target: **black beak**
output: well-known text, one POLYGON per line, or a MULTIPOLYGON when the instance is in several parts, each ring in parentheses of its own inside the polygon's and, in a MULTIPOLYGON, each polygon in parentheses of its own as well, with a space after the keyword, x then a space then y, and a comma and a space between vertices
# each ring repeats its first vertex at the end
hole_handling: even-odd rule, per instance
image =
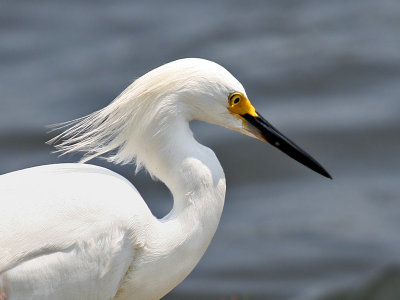
POLYGON ((257 117, 247 114, 241 115, 248 123, 248 130, 258 138, 269 143, 283 152, 300 163, 304 165, 323 176, 332 179, 329 173, 313 158, 293 142, 281 133, 260 115, 257 113, 257 117))

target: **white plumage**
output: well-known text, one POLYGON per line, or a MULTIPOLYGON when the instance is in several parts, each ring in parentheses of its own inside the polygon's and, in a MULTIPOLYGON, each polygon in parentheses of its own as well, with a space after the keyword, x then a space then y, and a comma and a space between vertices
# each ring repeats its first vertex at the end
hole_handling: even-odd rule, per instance
MULTIPOLYGON (((183 59, 162 66, 144 75, 133 83, 107 107, 90 115, 63 125, 69 128, 50 142, 59 142, 57 148, 61 153, 80 152, 84 153, 83 162, 100 155, 115 163, 129 163, 135 160, 138 166, 144 166, 152 175, 165 183, 173 195, 174 203, 172 211, 161 220, 154 217, 137 191, 126 179, 108 169, 86 164, 61 164, 42 166, 0 175, 0 297, 10 300, 23 299, 133 299, 148 300, 161 298, 178 284, 190 273, 204 253, 216 230, 223 208, 225 193, 225 179, 223 171, 213 151, 195 141, 188 123, 195 119, 217 124, 265 140, 259 124, 262 120, 248 100, 242 85, 227 71, 216 63, 200 59, 183 59)), ((280 139, 280 144, 291 141, 280 139)))

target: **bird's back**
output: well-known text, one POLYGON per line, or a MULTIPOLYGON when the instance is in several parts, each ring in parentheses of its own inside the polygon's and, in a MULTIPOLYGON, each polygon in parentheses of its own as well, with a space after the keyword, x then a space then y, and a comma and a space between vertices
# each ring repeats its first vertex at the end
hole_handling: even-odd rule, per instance
POLYGON ((6 174, 0 176, 0 287, 8 283, 10 292, 10 299, 20 299, 42 290, 37 296, 29 299, 47 299, 51 294, 59 299, 109 299, 116 290, 132 260, 135 243, 139 242, 144 232, 143 226, 152 216, 136 189, 125 179, 116 173, 97 166, 78 164, 59 164, 36 167, 6 174), (104 288, 104 295, 98 296, 104 288), (46 282, 46 277, 52 283, 46 282))

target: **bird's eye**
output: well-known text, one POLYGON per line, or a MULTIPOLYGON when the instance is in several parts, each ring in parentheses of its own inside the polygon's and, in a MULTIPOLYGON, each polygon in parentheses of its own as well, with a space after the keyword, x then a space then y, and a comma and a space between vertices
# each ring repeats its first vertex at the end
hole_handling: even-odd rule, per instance
POLYGON ((238 104, 240 102, 240 98, 238 97, 237 97, 233 99, 232 103, 234 104, 238 104))
POLYGON ((229 102, 230 106, 236 105, 240 103, 242 99, 242 95, 241 94, 237 92, 238 93, 234 93, 230 95, 229 102))

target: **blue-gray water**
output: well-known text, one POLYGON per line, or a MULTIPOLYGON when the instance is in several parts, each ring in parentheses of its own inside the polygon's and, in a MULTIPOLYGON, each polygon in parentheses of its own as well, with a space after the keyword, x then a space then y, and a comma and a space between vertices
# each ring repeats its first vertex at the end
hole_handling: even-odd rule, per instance
MULTIPOLYGON (((282 131, 316 157, 334 176, 333 182, 322 178, 265 144, 215 126, 194 123, 193 127, 199 140, 215 150, 225 170, 228 186, 225 210, 217 233, 208 251, 192 274, 165 299, 284 299, 375 300, 400 299, 400 4, 399 0, 331 1, 149 1, 145 3, 105 1, 65 1, 1 1, 0 6, 0 173, 47 163, 73 161, 76 157, 57 158, 43 142, 52 136, 46 134, 45 125, 77 118, 105 106, 134 79, 156 66, 181 57, 202 57, 218 62, 227 68, 243 83, 252 102, 261 113, 282 131)), ((106 165, 132 180, 158 217, 164 215, 171 206, 170 196, 162 184, 152 182, 145 173, 133 177, 133 166, 118 167, 106 165)))

